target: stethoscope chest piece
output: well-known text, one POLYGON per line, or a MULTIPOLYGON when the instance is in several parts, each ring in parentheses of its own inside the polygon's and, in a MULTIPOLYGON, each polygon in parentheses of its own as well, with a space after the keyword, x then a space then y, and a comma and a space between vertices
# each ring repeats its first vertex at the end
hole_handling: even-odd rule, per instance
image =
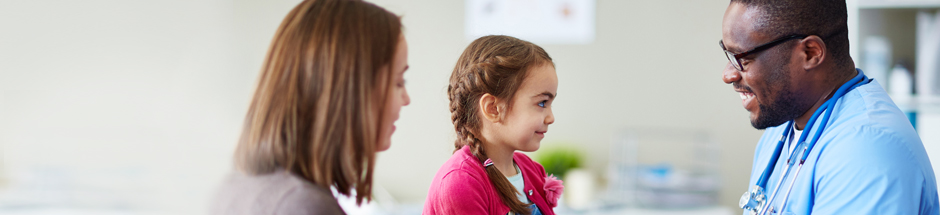
POLYGON ((755 185, 750 191, 745 192, 742 196, 739 201, 739 206, 746 211, 749 211, 751 215, 756 215, 761 208, 763 208, 766 203, 766 197, 763 188, 755 185))

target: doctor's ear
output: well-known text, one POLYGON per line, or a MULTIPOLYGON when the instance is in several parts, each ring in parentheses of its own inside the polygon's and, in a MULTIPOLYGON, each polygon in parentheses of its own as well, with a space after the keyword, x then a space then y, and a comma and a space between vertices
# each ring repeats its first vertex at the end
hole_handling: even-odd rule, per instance
POLYGON ((499 122, 501 118, 500 116, 502 109, 499 104, 499 100, 494 96, 490 94, 484 94, 479 100, 479 107, 480 112, 486 120, 494 123, 499 122))
POLYGON ((800 44, 797 48, 801 54, 802 60, 802 66, 804 70, 811 70, 816 68, 820 66, 826 59, 827 49, 824 41, 818 36, 812 35, 801 40, 800 44))

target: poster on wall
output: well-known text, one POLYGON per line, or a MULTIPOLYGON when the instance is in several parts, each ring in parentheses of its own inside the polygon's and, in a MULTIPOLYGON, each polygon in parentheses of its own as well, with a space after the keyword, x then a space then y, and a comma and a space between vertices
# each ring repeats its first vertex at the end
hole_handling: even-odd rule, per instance
POLYGON ((482 36, 498 34, 513 36, 539 44, 591 44, 595 37, 595 0, 465 0, 465 35, 468 40, 473 40, 482 36))

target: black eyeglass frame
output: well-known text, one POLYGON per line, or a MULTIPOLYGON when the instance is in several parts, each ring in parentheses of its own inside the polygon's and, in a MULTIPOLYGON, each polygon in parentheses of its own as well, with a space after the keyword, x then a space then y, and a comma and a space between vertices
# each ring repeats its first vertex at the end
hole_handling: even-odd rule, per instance
POLYGON ((741 63, 740 58, 752 54, 768 49, 793 39, 803 39, 811 35, 796 34, 782 37, 772 41, 756 47, 748 51, 740 53, 734 53, 727 50, 723 43, 723 40, 719 40, 719 44, 728 59, 735 68, 740 71, 743 71, 743 66, 741 63))

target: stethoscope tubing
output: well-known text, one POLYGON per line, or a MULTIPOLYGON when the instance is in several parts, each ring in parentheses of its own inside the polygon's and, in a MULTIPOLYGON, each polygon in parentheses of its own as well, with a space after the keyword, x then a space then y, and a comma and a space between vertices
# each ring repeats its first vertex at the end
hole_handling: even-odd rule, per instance
MULTIPOLYGON (((774 162, 774 165, 779 158, 779 157, 783 147, 786 140, 787 134, 790 132, 787 129, 788 133, 783 134, 773 153, 769 162, 774 162)), ((775 166, 767 166, 762 173, 757 183, 759 187, 765 188, 769 178, 769 176, 772 172, 775 166)), ((793 121, 792 120, 787 124, 787 128, 792 126, 793 121)))
MULTIPOLYGON (((780 211, 785 211, 786 206, 785 202, 788 198, 790 194, 795 183, 795 181, 803 165, 801 162, 797 167, 796 171, 791 179, 790 184, 783 198, 784 202, 781 205, 780 211)), ((781 181, 785 179, 781 178, 781 181)), ((773 203, 772 202, 768 204, 768 205, 773 203)))
MULTIPOLYGON (((859 74, 847 83, 855 83, 853 84, 846 84, 840 87, 835 94, 832 99, 826 102, 828 105, 826 109, 826 113, 823 118, 823 123, 820 124, 820 128, 815 133, 812 141, 807 144, 809 144, 801 157, 800 163, 802 164, 808 156, 812 149, 815 145, 820 137, 826 126, 835 106, 835 103, 850 90, 863 84, 861 81, 866 78, 863 73, 859 70, 859 74)), ((799 143, 802 143, 806 139, 805 135, 801 135, 799 143)), ((809 124, 808 128, 811 128, 813 124, 809 124)), ((810 122, 815 122, 813 117, 810 122)))
MULTIPOLYGON (((823 116, 822 122, 814 134, 811 142, 803 142, 807 139, 808 135, 801 135, 797 143, 800 144, 795 148, 800 148, 800 145, 805 145, 801 153, 792 153, 788 159, 783 174, 777 183, 770 197, 760 210, 758 210, 758 215, 763 215, 767 214, 783 182, 789 174, 789 170, 798 159, 799 161, 796 171, 791 179, 781 205, 780 211, 784 210, 786 206, 786 200, 791 192, 797 177, 806 159, 820 137, 825 128, 834 109, 835 103, 850 90, 866 83, 862 81, 867 78, 860 70, 858 75, 843 85, 834 93, 833 97, 826 101, 811 117, 804 130, 810 131, 814 125, 815 120, 821 115, 823 116)), ((776 147, 770 161, 758 181, 758 186, 766 188, 767 181, 775 166, 787 137, 791 132, 793 119, 787 125, 787 127, 776 147)))
POLYGON ((762 208, 758 210, 758 214, 761 215, 766 214, 766 212, 770 210, 769 209, 774 199, 782 184, 784 178, 789 174, 789 170, 791 166, 792 165, 786 165, 784 170, 784 174, 781 179, 782 180, 779 180, 775 186, 773 191, 769 199, 767 199, 767 204, 764 204, 762 208))

